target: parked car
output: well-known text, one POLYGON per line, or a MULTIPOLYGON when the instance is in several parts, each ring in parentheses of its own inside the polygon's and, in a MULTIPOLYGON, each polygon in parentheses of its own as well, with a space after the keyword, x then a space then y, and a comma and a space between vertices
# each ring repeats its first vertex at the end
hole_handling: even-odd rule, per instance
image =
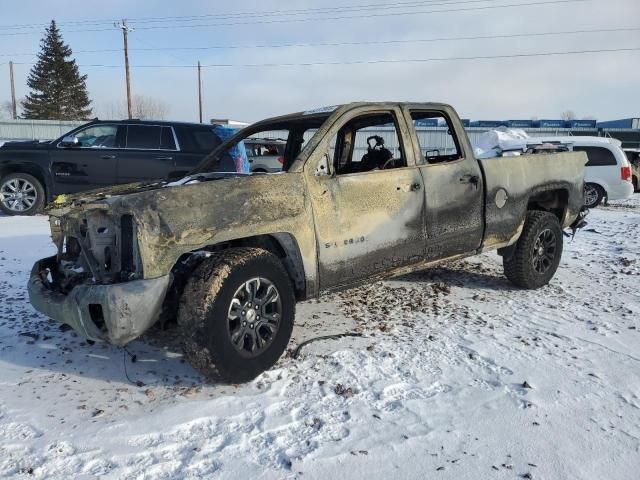
POLYGON ((159 318, 176 318, 188 360, 207 377, 232 382, 248 381, 273 365, 287 347, 294 321, 295 303, 328 292, 496 249, 502 256, 505 276, 518 287, 532 289, 548 284, 559 266, 563 245, 563 229, 582 226, 585 153, 571 152, 476 160, 459 116, 450 105, 431 103, 357 103, 288 115, 258 122, 223 143, 187 177, 178 181, 106 188, 92 192, 58 197, 50 207, 52 239, 59 253, 35 263, 27 288, 34 308, 57 321, 71 326, 85 338, 123 345, 145 333, 159 318), (222 155, 241 141, 275 130, 288 132, 282 175, 223 173, 216 171, 222 155), (445 118, 456 151, 438 153, 416 134, 415 124, 433 118, 445 118), (366 140, 369 145, 364 156, 353 148, 366 140), (372 133, 384 125, 386 139, 372 133), (315 132, 302 148, 305 134, 315 132))
POLYGON ((0 138, 0 147, 4 144, 8 142, 23 141, 32 141, 28 139, 10 139, 0 138))
POLYGON ((281 139, 257 138, 247 138, 244 143, 250 167, 251 172, 263 172, 274 173, 282 171, 284 159, 284 154, 286 145, 286 141, 281 139))
POLYGON ((535 137, 534 140, 541 141, 558 142, 572 146, 573 151, 578 151, 587 153, 588 160, 585 171, 585 205, 589 208, 593 208, 599 205, 605 197, 608 201, 626 199, 633 194, 633 189, 631 166, 624 152, 621 148, 621 142, 616 139, 605 137, 569 136, 567 137, 535 137))
POLYGON ((632 181, 634 188, 634 192, 640 192, 640 149, 625 149, 624 151, 631 166, 632 174, 632 181))
POLYGON ((58 194, 78 192, 112 185, 152 179, 181 178, 192 169, 209 153, 222 142, 213 131, 214 125, 139 120, 105 121, 96 120, 72 130, 60 138, 49 142, 26 141, 18 142, 7 142, 0 147, 0 210, 9 215, 31 215, 41 211, 42 207, 58 194))

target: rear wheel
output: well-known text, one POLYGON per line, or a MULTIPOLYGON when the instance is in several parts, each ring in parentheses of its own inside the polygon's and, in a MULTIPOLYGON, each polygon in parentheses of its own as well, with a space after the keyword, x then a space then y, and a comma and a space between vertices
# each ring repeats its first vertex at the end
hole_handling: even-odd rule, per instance
POLYGON ((522 233, 511 254, 503 257, 504 272, 506 277, 517 286, 528 289, 534 289, 539 288, 547 284, 555 274, 561 258, 563 246, 563 233, 558 220, 556 216, 548 212, 540 211, 528 211, 522 233))
POLYGON ((43 186, 40 181, 31 175, 24 173, 11 173, 0 179, 0 209, 8 215, 33 215, 41 211, 45 202, 45 194, 43 186))
POLYGON ((268 251, 255 248, 235 248, 210 257, 196 269, 187 283, 180 303, 178 322, 182 331, 184 350, 191 364, 209 379, 235 383, 248 381, 273 366, 285 350, 291 335, 295 312, 295 297, 291 282, 280 260, 268 251))
POLYGON ((584 205, 588 208, 594 208, 598 206, 602 201, 605 194, 604 190, 600 186, 596 184, 589 183, 584 185, 584 205))

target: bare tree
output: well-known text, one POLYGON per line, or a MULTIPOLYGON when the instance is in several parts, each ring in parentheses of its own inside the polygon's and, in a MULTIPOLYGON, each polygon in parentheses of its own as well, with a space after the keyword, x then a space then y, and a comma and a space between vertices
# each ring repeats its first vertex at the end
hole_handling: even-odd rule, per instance
POLYGON ((168 110, 168 104, 161 99, 142 95, 134 95, 132 101, 132 112, 134 118, 162 120, 166 117, 168 110))
MULTIPOLYGON (((132 98, 132 112, 133 118, 144 119, 164 120, 169 112, 169 106, 164 100, 154 97, 142 95, 134 95, 132 98)), ((103 104, 100 113, 101 118, 115 119, 127 118, 128 114, 125 102, 110 102, 103 104)))
POLYGON ((126 105, 121 104, 123 102, 111 101, 109 102, 102 103, 98 109, 98 117, 102 119, 117 120, 122 118, 126 118, 126 105))
POLYGON ((574 111, 570 110, 567 110, 563 112, 562 111, 561 116, 562 120, 575 120, 577 117, 574 111))
POLYGON ((13 115, 12 105, 12 101, 6 100, 8 101, 4 101, 0 102, 0 118, 6 118, 11 119, 13 115))

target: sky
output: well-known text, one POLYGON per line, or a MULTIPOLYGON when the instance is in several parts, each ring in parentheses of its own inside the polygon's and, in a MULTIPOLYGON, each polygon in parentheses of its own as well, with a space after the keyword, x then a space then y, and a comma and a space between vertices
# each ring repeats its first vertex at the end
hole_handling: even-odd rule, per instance
POLYGON ((233 2, 182 0, 178 2, 111 0, 107 2, 11 0, 0 0, 0 103, 10 99, 8 61, 14 61, 17 98, 27 95, 26 80, 46 24, 55 18, 83 73, 88 75, 87 83, 95 114, 103 118, 126 101, 122 32, 112 24, 123 17, 134 30, 129 34, 132 93, 160 99, 167 104, 166 118, 187 121, 198 120, 197 61, 202 63, 203 104, 204 118, 227 118, 251 122, 269 116, 353 101, 433 101, 451 103, 465 119, 500 119, 558 118, 565 110, 572 110, 579 118, 590 117, 605 120, 640 116, 640 0, 408 0, 383 2, 379 0, 325 1, 237 0, 233 2), (590 51, 591 53, 539 56, 530 54, 590 51))

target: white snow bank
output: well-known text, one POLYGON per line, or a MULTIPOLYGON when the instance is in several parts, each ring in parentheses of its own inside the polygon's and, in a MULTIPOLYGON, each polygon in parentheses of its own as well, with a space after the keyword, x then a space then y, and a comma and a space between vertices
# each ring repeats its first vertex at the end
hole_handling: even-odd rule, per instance
POLYGON ((560 269, 550 285, 535 291, 515 289, 503 276, 499 256, 489 254, 385 282, 381 282, 298 305, 292 349, 306 338, 341 332, 361 332, 362 337, 320 341, 305 346, 297 360, 285 355, 274 368, 247 385, 209 385, 183 360, 174 330, 155 331, 126 347, 138 359, 134 364, 123 350, 104 344, 91 345, 32 310, 24 287, 34 260, 53 253, 45 217, 0 217, 0 478, 66 479, 71 478, 163 478, 360 479, 389 478, 418 479, 508 479, 530 474, 534 479, 637 479, 640 454, 640 242, 640 195, 631 199, 591 211, 588 227, 566 242, 560 269))

